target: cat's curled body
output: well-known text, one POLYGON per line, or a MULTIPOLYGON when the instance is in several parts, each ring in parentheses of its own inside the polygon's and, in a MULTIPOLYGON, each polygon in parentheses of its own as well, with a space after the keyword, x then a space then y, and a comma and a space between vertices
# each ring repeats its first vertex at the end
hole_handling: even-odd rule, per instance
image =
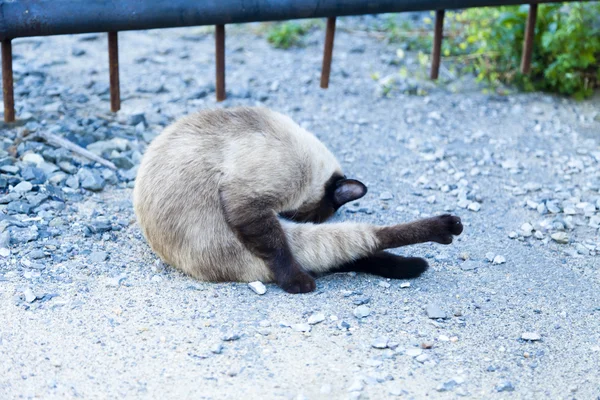
POLYGON ((315 282, 311 275, 328 272, 358 270, 399 278, 419 276, 428 266, 421 258, 406 258, 387 253, 383 249, 430 241, 448 244, 463 230, 459 217, 445 215, 405 224, 382 227, 359 223, 322 223, 345 203, 363 197, 367 188, 358 181, 345 178, 336 159, 318 139, 282 114, 263 108, 235 108, 203 111, 183 118, 165 129, 149 146, 142 160, 135 183, 134 204, 136 214, 144 235, 153 249, 164 261, 201 280, 214 281, 276 281, 283 289, 294 293, 314 290, 315 282))

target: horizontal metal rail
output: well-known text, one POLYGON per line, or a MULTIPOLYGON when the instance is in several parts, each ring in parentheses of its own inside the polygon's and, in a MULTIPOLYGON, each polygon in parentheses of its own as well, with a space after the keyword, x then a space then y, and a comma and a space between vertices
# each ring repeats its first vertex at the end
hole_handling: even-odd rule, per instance
POLYGON ((102 0, 0 0, 0 40, 22 37, 97 32, 104 32, 206 25, 219 25, 239 23, 309 18, 322 18, 353 15, 449 9, 505 5, 546 3, 560 0, 531 1, 513 0, 315 0, 156 0, 149 1, 131 0, 108 1, 102 0))

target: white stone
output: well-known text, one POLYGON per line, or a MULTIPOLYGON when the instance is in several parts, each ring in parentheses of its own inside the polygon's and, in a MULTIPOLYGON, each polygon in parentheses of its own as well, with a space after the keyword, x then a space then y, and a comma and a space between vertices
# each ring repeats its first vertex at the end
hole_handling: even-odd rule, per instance
POLYGON ((422 354, 423 352, 421 349, 417 348, 412 348, 407 350, 406 350, 405 354, 411 357, 416 357, 422 354))
POLYGON ((497 265, 501 264, 506 263, 506 258, 500 255, 496 255, 498 256, 495 256, 492 262, 493 264, 497 265))
POLYGON ((28 192, 32 190, 33 186, 30 182, 24 181, 21 182, 15 186, 14 185, 13 191, 20 194, 28 192))
POLYGON ((364 387, 361 381, 360 380, 356 380, 348 389, 348 392, 355 392, 362 391, 364 387))
POLYGON ((257 294, 262 295, 264 295, 265 294, 267 290, 265 286, 262 282, 258 281, 253 281, 255 282, 248 283, 249 288, 257 294))
POLYGON ((476 202, 473 202, 469 204, 467 208, 471 211, 478 212, 481 208, 481 204, 476 202))
POLYGON ((558 243, 565 244, 567 244, 569 241, 568 235, 564 232, 556 232, 551 235, 551 238, 558 243))
POLYGON ((36 300, 37 297, 36 296, 30 288, 26 288, 23 293, 25 297, 25 300, 29 303, 31 303, 36 300))
POLYGON ((425 354, 421 354, 415 358, 417 362, 423 363, 429 359, 429 355, 425 354))
POLYGON ((404 282, 400 284, 400 288, 409 288, 411 285, 411 283, 409 282, 404 282))
POLYGON ((27 163, 32 164, 37 166, 44 162, 44 158, 41 155, 33 153, 28 153, 23 156, 22 160, 27 163))
POLYGON ((521 339, 529 341, 539 341, 541 338, 540 334, 536 332, 525 332, 521 335, 521 339))
POLYGON ((313 325, 317 324, 324 321, 325 319, 325 315, 322 313, 312 314, 308 319, 308 324, 313 325))
POLYGON ((353 313, 356 318, 364 318, 370 315, 371 311, 370 308, 364 305, 361 305, 354 309, 353 313))
POLYGON ((311 326, 308 324, 302 323, 298 323, 300 324, 294 324, 290 327, 294 330, 300 332, 310 332, 311 330, 311 326))

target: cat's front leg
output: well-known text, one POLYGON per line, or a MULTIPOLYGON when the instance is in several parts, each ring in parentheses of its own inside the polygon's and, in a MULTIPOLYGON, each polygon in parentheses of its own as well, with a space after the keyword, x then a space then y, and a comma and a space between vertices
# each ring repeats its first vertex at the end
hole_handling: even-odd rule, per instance
POLYGON ((274 200, 265 197, 261 199, 251 199, 222 191, 220 195, 223 212, 229 225, 249 251, 264 260, 272 272, 276 282, 281 288, 290 293, 304 293, 313 291, 316 287, 314 278, 309 275, 295 259, 292 254, 286 237, 277 215, 272 209, 274 200))
POLYGON ((436 242, 442 244, 449 244, 453 242, 453 237, 461 234, 463 230, 463 226, 459 217, 447 214, 398 225, 383 227, 376 230, 376 235, 379 241, 378 246, 381 249, 394 248, 409 245, 428 242, 436 242))

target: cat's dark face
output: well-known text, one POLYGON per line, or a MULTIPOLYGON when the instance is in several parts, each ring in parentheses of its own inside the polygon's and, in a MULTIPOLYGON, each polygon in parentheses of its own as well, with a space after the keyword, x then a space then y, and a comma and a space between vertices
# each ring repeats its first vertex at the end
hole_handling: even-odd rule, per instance
POLYGON ((335 174, 324 184, 324 196, 317 202, 311 203, 303 205, 297 210, 283 212, 280 215, 285 218, 298 222, 308 222, 321 223, 329 218, 343 205, 347 203, 358 199, 364 196, 367 192, 367 188, 364 184, 357 180, 349 179, 339 174, 335 174))

